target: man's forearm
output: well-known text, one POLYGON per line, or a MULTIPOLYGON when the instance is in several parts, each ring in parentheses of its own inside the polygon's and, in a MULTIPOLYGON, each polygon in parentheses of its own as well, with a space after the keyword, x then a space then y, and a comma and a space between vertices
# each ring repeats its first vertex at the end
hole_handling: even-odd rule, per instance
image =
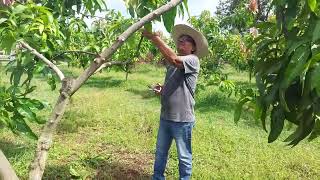
POLYGON ((174 65, 179 68, 183 67, 182 63, 179 59, 176 53, 158 36, 156 36, 150 40, 154 43, 161 53, 165 58, 167 60, 174 65))

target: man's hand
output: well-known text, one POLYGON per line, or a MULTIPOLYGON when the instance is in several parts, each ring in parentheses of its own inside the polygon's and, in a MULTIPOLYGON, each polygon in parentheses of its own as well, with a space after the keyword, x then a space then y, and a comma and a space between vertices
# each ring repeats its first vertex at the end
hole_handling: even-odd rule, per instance
POLYGON ((159 33, 156 33, 150 32, 145 29, 144 29, 142 33, 142 35, 148 39, 152 40, 153 39, 156 37, 159 37, 159 33))
POLYGON ((156 33, 153 33, 146 30, 143 30, 142 35, 148 39, 150 39, 153 44, 159 49, 161 53, 168 62, 172 64, 176 67, 181 68, 183 68, 182 60, 180 59, 179 58, 175 52, 160 38, 160 34, 156 33))
POLYGON ((150 90, 151 90, 157 95, 161 95, 163 88, 163 86, 159 83, 158 83, 155 85, 149 86, 150 90))

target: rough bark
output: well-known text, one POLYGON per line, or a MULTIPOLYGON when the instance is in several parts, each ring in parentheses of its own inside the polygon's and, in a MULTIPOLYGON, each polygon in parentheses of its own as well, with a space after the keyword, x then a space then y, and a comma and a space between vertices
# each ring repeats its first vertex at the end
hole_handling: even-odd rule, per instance
POLYGON ((70 94, 74 80, 70 78, 65 78, 62 82, 62 87, 60 91, 60 94, 54 108, 49 120, 48 121, 45 125, 42 131, 38 141, 34 160, 33 161, 30 166, 30 169, 29 178, 35 180, 40 180, 42 177, 45 168, 45 164, 48 156, 48 152, 51 146, 53 139, 53 135, 57 126, 63 115, 65 111, 67 105, 70 99, 70 94))

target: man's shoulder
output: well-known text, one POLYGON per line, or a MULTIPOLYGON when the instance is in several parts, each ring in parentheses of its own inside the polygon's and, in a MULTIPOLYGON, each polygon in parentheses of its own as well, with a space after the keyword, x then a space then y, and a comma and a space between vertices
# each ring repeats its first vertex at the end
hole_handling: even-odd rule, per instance
POLYGON ((194 54, 188 54, 190 55, 180 56, 179 55, 180 58, 185 59, 194 59, 199 60, 198 56, 197 56, 194 54))

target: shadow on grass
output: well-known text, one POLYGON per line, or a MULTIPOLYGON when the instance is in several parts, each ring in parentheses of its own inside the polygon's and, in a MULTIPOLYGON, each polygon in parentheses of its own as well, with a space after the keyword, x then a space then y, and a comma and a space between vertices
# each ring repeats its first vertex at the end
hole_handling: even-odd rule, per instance
MULTIPOLYGON (((207 97, 202 97, 197 100, 196 101, 196 109, 202 113, 213 112, 217 112, 222 111, 230 113, 232 115, 231 119, 233 119, 235 108, 237 104, 237 100, 233 98, 227 96, 221 93, 217 92, 212 92, 212 93, 206 96, 207 97)), ((254 119, 254 111, 253 107, 247 108, 249 107, 245 105, 243 108, 240 121, 241 124, 241 122, 251 127, 261 127, 261 122, 254 119)))
POLYGON ((87 114, 87 112, 81 112, 69 109, 69 110, 65 112, 64 116, 61 122, 58 124, 57 131, 58 134, 73 133, 77 133, 79 128, 82 127, 91 127, 96 126, 95 122, 93 121, 89 121, 90 117, 91 119, 90 115, 87 114))
MULTIPOLYGON (((94 179, 104 179, 125 180, 147 180, 151 179, 151 175, 146 172, 143 168, 143 162, 138 162, 126 163, 122 163, 117 161, 113 161, 108 158, 99 158, 99 156, 91 158, 83 159, 83 163, 91 168, 96 170, 95 176, 91 178, 94 179)), ((131 159, 127 161, 131 161, 133 159, 131 159)))
POLYGON ((11 142, 3 140, 0 140, 0 149, 2 150, 6 157, 8 159, 12 157, 18 159, 25 154, 25 153, 31 149, 31 147, 20 144, 14 144, 11 142))
POLYGON ((220 93, 214 92, 213 92, 205 97, 202 97, 196 100, 196 109, 200 111, 201 112, 207 112, 217 110, 226 111, 230 111, 235 106, 236 102, 236 101, 220 93))
POLYGON ((43 179, 61 179, 75 179, 75 177, 72 177, 71 173, 70 175, 69 166, 67 165, 61 165, 57 166, 53 165, 47 165, 45 170, 44 172, 43 179))
POLYGON ((86 82, 84 86, 91 87, 100 88, 117 87, 119 86, 124 82, 126 81, 118 79, 114 79, 111 77, 90 77, 88 81, 86 82))

